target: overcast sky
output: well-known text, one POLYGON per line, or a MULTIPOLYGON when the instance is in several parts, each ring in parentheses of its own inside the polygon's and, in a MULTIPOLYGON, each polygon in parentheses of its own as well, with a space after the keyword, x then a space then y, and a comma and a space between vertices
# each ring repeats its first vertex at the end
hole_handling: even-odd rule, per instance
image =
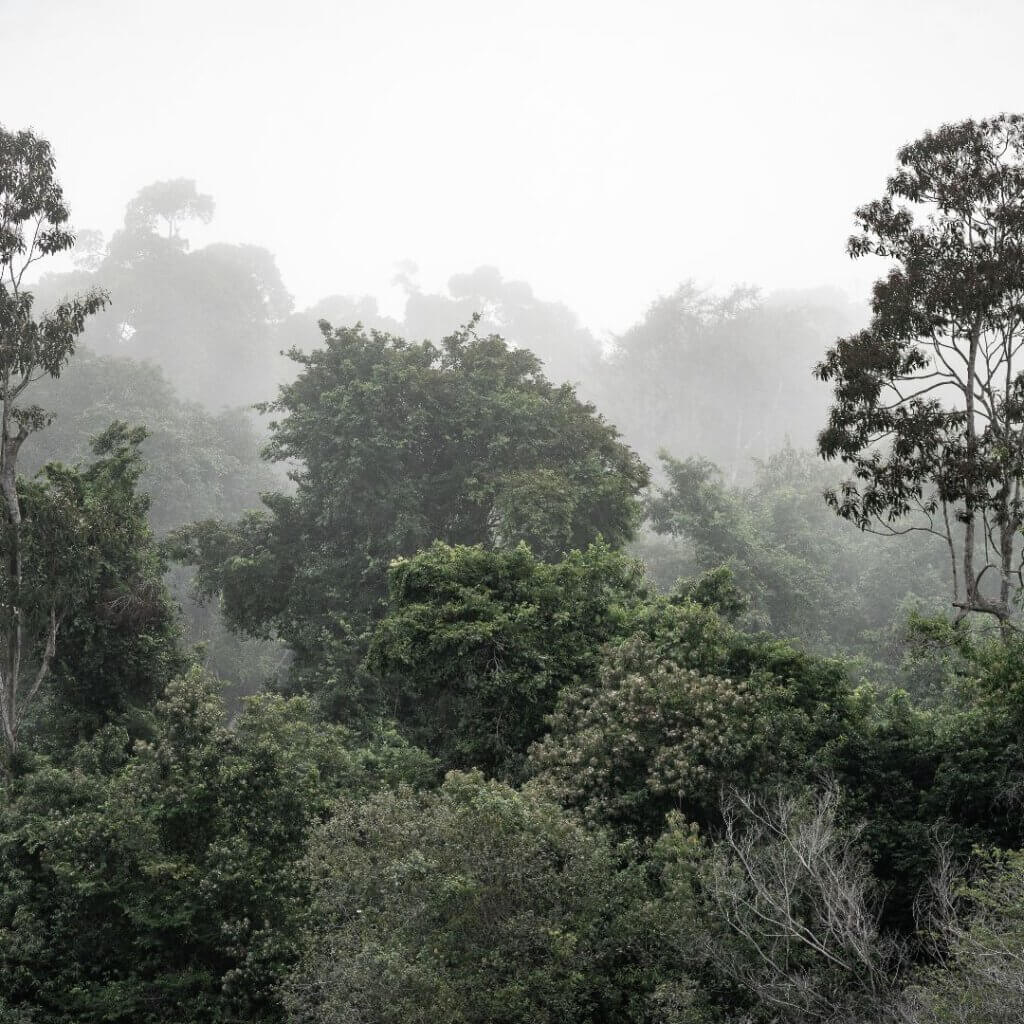
POLYGON ((1024 4, 994 0, 739 0, 602 2, 598 0, 372 0, 0 0, 4 71, 0 122, 10 129, 31 126, 53 142, 76 225, 111 230, 119 224, 125 203, 144 183, 190 176, 217 201, 217 218, 200 240, 245 241, 269 247, 301 305, 333 292, 386 296, 398 261, 413 260, 427 288, 485 262, 530 282, 541 296, 568 302, 595 331, 619 331, 641 315, 651 299, 688 277, 719 289, 743 282, 769 288, 835 285, 859 297, 879 267, 849 261, 843 252, 854 206, 879 194, 900 145, 941 122, 1024 108, 1018 43, 1024 35, 1024 4))

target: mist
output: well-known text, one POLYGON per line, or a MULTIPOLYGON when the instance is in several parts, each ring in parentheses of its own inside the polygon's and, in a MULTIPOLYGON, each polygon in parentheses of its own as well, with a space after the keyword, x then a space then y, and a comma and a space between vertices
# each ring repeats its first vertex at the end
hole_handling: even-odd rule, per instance
POLYGON ((11 81, 35 83, 41 52, 48 54, 46 83, 11 91, 4 103, 5 124, 31 126, 53 140, 76 225, 113 232, 134 192, 152 181, 187 176, 218 201, 217 219, 192 244, 214 239, 262 246, 276 255, 283 277, 303 308, 332 293, 375 295, 389 314, 401 311, 401 294, 392 284, 398 262, 414 260, 426 290, 440 291, 449 277, 486 264, 569 306, 598 337, 628 330, 654 298, 690 278, 719 291, 743 284, 771 290, 828 285, 865 299, 873 272, 848 261, 842 249, 851 211, 880 188, 895 149, 928 126, 1011 107, 1020 87, 1009 64, 995 60, 984 74, 950 75, 940 69, 962 66, 964 40, 985 38, 994 23, 1010 39, 1024 16, 1012 3, 952 4, 867 4, 640 3, 628 15, 614 4, 435 5, 232 2, 139 5, 103 0, 88 5, 48 0, 31 5, 2 4, 11 81))
POLYGON ((6 88, 0 106, 0 1024, 986 1024, 1024 1020, 1024 825, 1024 368, 1024 87, 1008 49, 1024 30, 1024 9, 1008 0, 815 2, 358 2, 0 0, 6 88))

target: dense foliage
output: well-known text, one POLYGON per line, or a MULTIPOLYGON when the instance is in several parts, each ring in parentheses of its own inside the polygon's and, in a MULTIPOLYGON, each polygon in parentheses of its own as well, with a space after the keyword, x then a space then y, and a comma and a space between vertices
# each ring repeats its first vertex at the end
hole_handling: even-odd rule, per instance
POLYGON ((296 870, 310 826, 325 815, 336 792, 360 793, 391 781, 429 777, 429 762, 405 755, 396 744, 362 752, 350 749, 341 730, 314 721, 305 702, 271 697, 255 699, 232 729, 227 728, 223 705, 207 681, 196 674, 171 684, 155 707, 146 737, 132 744, 123 728, 109 726, 59 764, 41 761, 5 787, 0 822, 0 973, 5 1000, 52 1022, 279 1020, 276 987, 292 959, 308 895, 304 875, 296 870))
POLYGON ((62 569, 74 571, 73 560, 61 568, 53 564, 66 540, 81 547, 84 532, 79 530, 58 485, 35 497, 35 509, 25 510, 19 487, 19 454, 25 442, 48 423, 49 414, 32 399, 31 386, 43 377, 57 378, 71 357, 87 321, 108 303, 107 293, 95 288, 57 301, 49 309, 41 310, 25 276, 36 263, 71 249, 75 239, 68 226, 69 214, 55 171, 55 161, 49 143, 27 130, 11 134, 0 126, 0 532, 0 563, 3 567, 0 582, 0 734, 5 758, 15 755, 24 718, 50 675, 60 628, 72 605, 61 592, 59 579, 62 569))
POLYGON ((747 791, 777 783, 810 781, 829 770, 853 718, 848 685, 838 666, 807 657, 787 647, 738 634, 700 606, 685 604, 663 609, 628 642, 610 653, 596 677, 563 690, 549 724, 550 732, 531 752, 531 763, 543 788, 590 819, 649 838, 662 830, 667 812, 677 810, 703 827, 716 824, 722 787, 747 791))
POLYGON ((865 515, 904 516, 906 501, 959 503, 961 556, 985 554, 984 536, 969 537, 974 512, 1018 553, 1017 454, 1001 445, 1015 428, 1018 381, 974 442, 966 412, 911 398, 901 414, 878 405, 881 384, 988 306, 971 339, 1016 318, 1017 250, 1000 248, 1019 226, 1018 118, 947 127, 904 149, 890 195, 936 203, 940 213, 918 225, 886 199, 859 211, 863 249, 893 254, 902 265, 877 287, 872 326, 839 342, 823 363, 838 400, 821 446, 851 463, 859 481, 826 505, 834 471, 785 442, 825 415, 814 384, 786 377, 848 313, 806 295, 766 301, 746 291, 714 302, 690 286, 657 303, 606 359, 568 310, 487 268, 450 279, 447 295, 428 295, 407 274, 404 324, 340 295, 297 313, 264 250, 214 245, 190 252, 184 226, 211 220, 214 202, 184 178, 142 188, 111 243, 81 233, 75 273, 41 279, 35 296, 10 272, 41 237, 44 256, 73 244, 48 145, 29 133, 0 133, 0 510, 0 664, 7 755, 0 765, 0 1023, 5 1024, 527 1024, 1017 1024, 1024 981, 1024 644, 1008 594, 976 590, 949 611, 945 548, 932 537, 875 538, 865 515), (552 384, 532 348, 550 360, 556 379, 577 371, 646 456, 665 448, 656 487, 631 446, 572 386, 552 384), (258 458, 259 419, 221 406, 269 397, 262 409, 270 442, 258 458), (297 377, 259 361, 274 340, 289 342, 297 377), (984 208, 1004 234, 964 240, 963 224, 984 208), (178 596, 193 572, 199 592, 180 609, 167 586, 169 556, 178 596), (863 447, 877 426, 903 429, 890 447, 863 447), (776 366, 757 343, 772 332, 787 336, 776 366), (65 288, 111 287, 111 312, 101 291, 62 301, 65 288), (227 664, 229 700, 202 663, 227 664), (743 393, 744 417, 720 400, 730 387, 743 393), (104 354, 72 351, 84 331, 104 354), (240 699, 271 676, 278 691, 240 699), (360 324, 313 328, 322 315, 360 324))
POLYGON ((27 527, 25 559, 33 571, 22 580, 25 608, 36 616, 55 615, 60 629, 46 687, 40 694, 40 705, 28 723, 42 743, 68 746, 109 722, 126 719, 150 706, 170 680, 187 666, 176 609, 163 582, 166 564, 147 523, 148 498, 137 491, 143 464, 139 451, 146 431, 115 422, 93 442, 94 463, 78 470, 52 463, 33 481, 23 481, 22 499, 27 527))
MULTIPOLYGON (((104 432, 114 418, 148 425, 138 445, 137 489, 148 496, 143 514, 158 539, 198 518, 236 515, 259 504, 259 495, 280 485, 281 477, 259 456, 260 442, 251 420, 241 409, 213 413, 196 404, 182 401, 156 366, 120 356, 99 356, 82 349, 57 380, 40 380, 32 389, 37 400, 56 412, 48 426, 33 436, 21 453, 21 465, 26 476, 53 462, 81 464, 94 457, 91 442, 104 432)), ((173 566, 164 578, 174 600, 181 604, 185 644, 202 644, 202 664, 230 684, 233 694, 253 693, 275 677, 283 655, 276 645, 241 639, 228 632, 216 604, 197 600, 190 585, 192 570, 173 566)))
POLYGON ((744 623, 800 639, 819 651, 835 651, 836 647, 880 661, 893 660, 886 646, 897 640, 893 628, 910 608, 932 613, 948 606, 945 582, 948 554, 938 539, 917 533, 889 546, 830 513, 821 496, 835 480, 834 474, 812 455, 786 447, 756 465, 753 480, 744 487, 727 487, 715 465, 701 459, 677 459, 662 453, 663 485, 656 488, 649 503, 650 529, 676 542, 670 546, 649 539, 637 551, 651 562, 666 587, 679 575, 728 565, 747 604, 744 623))
POLYGON ((606 838, 566 818, 558 806, 474 774, 451 773, 438 792, 385 791, 365 801, 345 800, 311 842, 309 865, 314 885, 311 928, 300 966, 288 985, 287 999, 294 1018, 321 1023, 366 1020, 385 1022, 571 1022, 644 1020, 643 999, 653 977, 645 956, 654 936, 644 933, 644 916, 637 911, 647 896, 642 871, 627 862, 606 838))
POLYGON ((78 352, 58 381, 40 381, 33 391, 39 401, 56 412, 52 421, 23 451, 24 473, 30 474, 49 462, 80 463, 90 459, 90 440, 103 432, 113 419, 146 425, 147 435, 139 447, 144 463, 139 486, 149 497, 149 522, 159 537, 198 519, 235 516, 259 505, 259 495, 280 485, 280 476, 259 456, 260 438, 250 418, 240 409, 210 412, 198 404, 182 401, 160 370, 154 364, 137 362, 122 355, 98 356, 87 349, 78 352))
POLYGON ((375 629, 367 660, 380 689, 380 700, 413 743, 433 752, 447 768, 477 768, 508 778, 517 778, 529 743, 541 737, 560 691, 594 675, 602 645, 625 635, 644 593, 637 564, 600 544, 553 564, 540 561, 523 544, 511 551, 488 551, 480 547, 450 547, 438 543, 411 559, 396 561, 390 570, 389 611, 375 629))
POLYGON ((592 407, 579 402, 571 387, 550 385, 532 353, 511 349, 498 337, 479 338, 469 328, 447 338, 440 347, 353 328, 334 330, 323 324, 323 348, 290 354, 303 370, 266 409, 273 415, 268 457, 289 463, 296 493, 266 496, 264 509, 235 524, 201 523, 188 538, 203 590, 221 594, 230 622, 256 636, 279 635, 295 653, 297 679, 319 689, 352 672, 353 643, 382 610, 389 564, 394 557, 411 555, 436 540, 505 550, 525 541, 540 558, 552 558, 601 538, 616 546, 629 539, 640 516, 639 492, 647 482, 647 470, 592 407))

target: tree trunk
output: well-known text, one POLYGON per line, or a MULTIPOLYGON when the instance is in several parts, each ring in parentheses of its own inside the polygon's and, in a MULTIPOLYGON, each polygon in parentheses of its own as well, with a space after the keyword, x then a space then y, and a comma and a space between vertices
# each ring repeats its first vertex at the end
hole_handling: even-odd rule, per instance
POLYGON ((29 432, 23 425, 16 433, 12 432, 12 403, 10 381, 5 381, 2 397, 2 422, 0 426, 0 487, 4 516, 10 528, 10 547, 8 567, 11 590, 4 598, 9 604, 10 614, 3 639, 4 647, 0 661, 0 725, 9 758, 17 749, 18 718, 19 712, 18 701, 24 642, 24 628, 19 600, 23 573, 21 546, 22 515, 17 490, 17 456, 29 432))

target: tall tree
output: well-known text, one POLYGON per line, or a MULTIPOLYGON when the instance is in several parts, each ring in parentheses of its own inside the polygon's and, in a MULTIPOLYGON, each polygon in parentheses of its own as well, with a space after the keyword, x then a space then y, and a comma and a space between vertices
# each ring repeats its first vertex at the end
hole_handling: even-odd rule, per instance
POLYGON ((26 573, 25 526, 17 481, 18 455, 27 437, 49 421, 46 412, 37 405, 23 403, 22 396, 41 376, 57 377, 70 357, 88 317, 104 307, 108 296, 98 289, 61 301, 46 314, 35 314, 33 293, 27 289, 25 274, 43 258, 72 248, 75 239, 66 226, 69 215, 55 172, 55 161, 49 143, 29 131, 12 133, 0 128, 0 507, 3 531, 4 584, 0 597, 0 726, 8 753, 16 749, 18 726, 24 709, 19 704, 37 694, 52 666, 61 620, 54 605, 38 624, 29 614, 23 596, 26 573))
POLYGON ((1005 625, 1014 617, 1013 600, 1024 582, 1015 540, 1024 522, 1024 376, 1019 359, 1024 335, 1024 118, 1004 114, 991 119, 946 125, 901 148, 898 171, 889 179, 884 196, 856 211, 859 232, 848 243, 851 256, 878 255, 893 261, 893 269, 874 286, 871 326, 838 341, 815 370, 818 377, 834 385, 834 401, 827 426, 819 436, 819 451, 827 458, 839 458, 852 468, 853 478, 827 497, 835 512, 863 527, 891 534, 922 530, 937 534, 947 545, 958 619, 971 612, 988 613, 1005 625))
POLYGON ((213 197, 198 192, 195 182, 189 179, 180 178, 153 183, 143 188, 129 204, 126 213, 126 225, 131 228, 151 232, 155 230, 158 221, 163 221, 168 239, 186 245, 180 238, 180 228, 183 222, 195 219, 206 225, 212 220, 215 207, 213 197))
POLYGON ((270 458, 293 465, 296 494, 267 496, 267 510, 233 525, 206 523, 194 531, 189 556, 200 564, 200 581, 208 592, 221 593, 232 623, 257 636, 276 632, 297 652, 297 668, 314 667, 318 687, 340 672, 330 651, 352 653, 347 640, 382 614, 389 563, 428 546, 435 540, 505 550, 525 541, 539 558, 553 560, 600 537, 614 547, 630 539, 640 511, 637 495, 647 482, 647 469, 591 406, 581 403, 570 386, 555 387, 543 376, 538 359, 526 350, 511 350, 498 336, 480 337, 465 329, 434 346, 354 328, 334 330, 324 322, 324 346, 308 354, 292 351, 302 371, 266 410, 281 417, 271 424, 270 458))
POLYGON ((183 399, 201 402, 213 411, 263 400, 285 376, 286 366, 278 333, 293 306, 271 253, 255 245, 214 244, 190 249, 184 228, 193 221, 209 222, 213 213, 212 199, 197 192, 193 181, 159 182, 144 188, 127 205, 124 225, 100 251, 96 238, 75 273, 45 276, 36 289, 40 295, 58 295, 69 289, 97 283, 116 296, 111 308, 90 322, 82 341, 99 354, 132 357, 157 364, 183 399))
POLYGON ((662 447, 677 455, 709 458, 723 469, 729 483, 749 479, 752 459, 766 457, 789 441, 797 445, 810 444, 827 408, 828 391, 805 374, 828 339, 860 323, 849 303, 829 291, 782 293, 764 297, 745 287, 719 297, 686 283, 651 304, 643 319, 617 338, 600 378, 597 403, 620 428, 644 460, 653 465, 662 447))

